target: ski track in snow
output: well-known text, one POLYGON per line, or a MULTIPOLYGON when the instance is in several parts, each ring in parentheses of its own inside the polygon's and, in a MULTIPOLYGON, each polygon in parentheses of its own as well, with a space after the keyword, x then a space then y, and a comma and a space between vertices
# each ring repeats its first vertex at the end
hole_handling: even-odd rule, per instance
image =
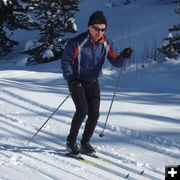
MULTIPOLYGON (((119 166, 120 170, 115 171, 113 166, 111 173, 106 173, 106 177, 101 174, 97 173, 104 170, 93 171, 94 167, 93 168, 83 164, 75 162, 73 163, 65 158, 51 154, 40 148, 34 149, 30 147, 29 148, 24 145, 24 140, 27 141, 32 135, 32 130, 37 131, 38 127, 34 126, 32 122, 22 119, 18 115, 25 111, 33 115, 37 119, 36 115, 41 116, 41 120, 47 116, 54 108, 29 99, 30 98, 19 95, 11 91, 7 88, 3 88, 0 92, 1 96, 1 100, 8 108, 5 112, 0 111, 1 123, 2 124, 1 131, 6 131, 10 136, 1 137, 2 142, 1 145, 1 152, 0 154, 1 160, 0 164, 4 167, 12 166, 18 166, 18 170, 14 167, 13 171, 19 171, 22 176, 21 169, 23 167, 32 173, 32 177, 36 179, 36 174, 38 174, 39 178, 50 179, 64 179, 69 174, 71 174, 71 178, 76 179, 88 179, 91 175, 93 179, 99 178, 97 179, 116 179, 119 171, 125 171, 129 170, 130 174, 134 172, 129 166, 138 167, 141 163, 129 159, 122 154, 118 158, 118 148, 114 152, 114 147, 97 146, 97 149, 103 154, 110 157, 113 161, 126 163, 119 166), (17 142, 23 146, 9 145, 5 142, 17 143, 17 142), (78 175, 81 173, 73 173, 77 171, 88 174, 87 177, 78 175), (49 174, 50 169, 56 173, 54 174, 49 174), (15 112, 12 110, 17 109, 18 106, 19 111, 15 112), (64 163, 65 167, 57 166, 64 163), (12 155, 9 156, 8 150, 12 155), (42 109, 43 113, 38 111, 42 109), (58 175, 56 169, 60 172, 58 175), (63 178, 62 174, 66 175, 63 178), (114 174, 110 174, 113 172, 114 170, 114 174), (13 115, 17 115, 17 117, 13 115), (22 165, 20 169, 19 168, 22 165)), ((129 144, 141 147, 148 150, 177 158, 180 157, 179 149, 180 145, 174 141, 169 141, 160 137, 152 136, 127 128, 123 128, 120 126, 112 126, 108 125, 106 130, 112 139, 117 138, 123 139, 129 144)), ((50 146, 39 140, 35 141, 38 146, 47 147, 52 150, 56 143, 58 143, 56 137, 50 146)), ((43 137, 42 132, 44 134, 51 129, 45 129, 36 137, 46 140, 50 140, 48 136, 43 137)), ((60 123, 70 125, 69 119, 61 120, 55 116, 52 120, 56 120, 60 123)), ((95 133, 97 136, 103 125, 99 123, 95 133)), ((154 172, 160 174, 157 176, 161 177, 164 172, 159 172, 154 168, 154 172)), ((141 168, 151 169, 152 167, 141 166, 141 168)), ((150 173, 147 177, 143 177, 142 179, 149 179, 150 173)), ((4 174, 1 179, 8 179, 4 174)), ((0 82, 9 83, 6 79, 0 82)), ((120 174, 118 176, 123 178, 124 174, 120 174)), ((108 170, 108 165, 103 168, 108 170)), ((31 87, 31 84, 27 85, 31 87)), ((129 179, 133 179, 131 176, 129 179)))
MULTIPOLYGON (((83 179, 87 179, 80 176, 79 176, 75 173, 72 172, 81 171, 85 171, 86 173, 93 174, 97 176, 101 179, 101 174, 95 173, 94 172, 94 171, 89 170, 89 165, 83 164, 83 168, 82 166, 77 164, 76 160, 73 162, 69 162, 67 158, 63 158, 59 155, 55 156, 54 152, 46 149, 44 148, 31 148, 33 149, 30 153, 27 149, 27 153, 25 149, 24 148, 21 152, 17 147, 17 149, 12 146, 13 147, 4 147, 10 151, 16 152, 17 154, 15 155, 10 156, 10 164, 19 165, 22 163, 18 160, 21 159, 23 160, 23 165, 27 168, 32 171, 36 171, 40 172, 41 175, 49 177, 53 179, 61 179, 58 177, 62 177, 62 172, 65 173, 70 173, 68 170, 72 169, 71 175, 76 179, 76 177, 83 179), (47 168, 48 172, 53 167, 52 171, 56 171, 56 168, 60 174, 54 173, 57 175, 51 175, 44 170, 47 168), (41 152, 42 158, 37 153, 38 151, 41 152), (58 165, 59 164, 63 164, 64 166, 63 167, 58 165), (37 169, 37 164, 39 164, 37 169)), ((156 173, 152 174, 152 172, 147 172, 143 175, 137 175, 139 170, 132 166, 130 168, 128 165, 124 165, 120 163, 116 163, 119 165, 109 167, 111 166, 107 163, 103 163, 103 166, 98 159, 97 161, 93 160, 93 162, 95 162, 95 163, 106 171, 106 175, 104 178, 102 175, 102 179, 118 179, 122 176, 123 180, 127 173, 130 173, 131 177, 128 179, 141 179, 145 180, 150 178, 148 177, 155 179, 153 180, 160 179, 158 174, 158 178, 156 173), (110 173, 112 175, 107 175, 110 173), (118 177, 115 176, 117 175, 118 177)), ((113 159, 112 156, 106 156, 107 159, 111 157, 111 160, 112 158, 114 162, 117 162, 117 159, 113 159)), ((92 170, 98 168, 94 167, 93 166, 92 170)), ((7 167, 8 165, 8 160, 6 165, 7 167)), ((97 178, 92 176, 92 178, 97 178)))
MULTIPOLYGON (((130 141, 133 137, 133 139, 131 143, 141 146, 142 146, 148 149, 163 153, 167 155, 171 155, 175 157, 180 158, 180 154, 178 151, 180 147, 180 145, 175 142, 172 140, 168 140, 157 137, 141 134, 140 133, 127 128, 125 129, 120 128, 122 127, 115 126, 117 127, 112 127, 108 126, 107 129, 112 133, 118 135, 116 134, 123 135, 130 138, 129 139, 130 141), (166 149, 167 147, 171 147, 173 149, 177 149, 177 153, 174 154, 170 151, 169 153, 166 149), (135 142, 134 140, 136 139, 137 141, 135 142), (163 147, 164 145, 164 149, 163 151, 163 147), (140 142, 143 141, 143 143, 140 142), (145 140, 145 144, 144 142, 145 140)), ((1 100, 3 100, 7 102, 12 105, 12 104, 16 106, 19 104, 19 108, 20 107, 28 111, 30 111, 38 115, 39 115, 39 112, 40 111, 37 111, 33 110, 38 108, 33 108, 36 107, 41 108, 51 112, 54 110, 53 108, 49 106, 49 107, 39 103, 32 101, 29 99, 6 90, 2 90, 2 97, 6 97, 6 100, 5 98, 1 98, 1 100), (32 110, 31 108, 30 110, 30 105, 33 106, 32 110), (12 101, 8 101, 9 98, 12 101)), ((12 115, 8 114, 4 116, 3 114, 0 114, 3 118, 3 115, 5 119, 9 119, 15 122, 21 121, 23 121, 18 118, 16 118, 12 115)), ((44 114, 40 114, 42 116, 46 116, 45 112, 44 114)))
POLYGON ((137 131, 127 128, 117 127, 119 126, 114 127, 108 126, 107 129, 108 133, 110 133, 112 138, 116 138, 116 136, 123 136, 125 142, 126 141, 127 141, 132 144, 143 147, 150 150, 174 157, 175 158, 180 158, 180 153, 179 148, 180 150, 180 144, 177 142, 176 141, 150 135, 141 133, 137 131))
MULTIPOLYGON (((31 152, 30 154, 29 152, 27 153, 21 152, 21 156, 23 160, 23 166, 24 166, 30 169, 28 170, 40 172, 43 176, 47 176, 45 179, 48 177, 51 179, 63 179, 63 175, 66 175, 66 173, 73 175, 73 178, 76 179, 80 178, 81 179, 88 179, 92 174, 92 178, 95 178, 96 180, 96 176, 101 179, 114 179, 118 178, 113 174, 110 174, 110 176, 108 172, 102 172, 107 175, 105 176, 103 176, 97 172, 94 172, 93 169, 96 169, 96 167, 93 167, 91 171, 90 169, 89 171, 89 165, 85 164, 84 163, 82 168, 81 164, 76 162, 76 160, 72 161, 69 162, 67 158, 65 158, 63 159, 60 155, 54 156, 55 155, 51 153, 53 152, 44 152, 43 155, 41 151, 41 154, 43 158, 43 159, 36 153, 31 152), (52 169, 52 171, 56 171, 55 175, 50 175, 48 171, 49 171, 51 167, 52 169), (88 173, 88 177, 78 175, 78 171, 81 174, 88 173), (58 164, 62 164, 64 165, 63 167, 58 165, 58 164), (38 168, 37 169, 37 164, 39 164, 38 168), (86 172, 81 172, 81 171, 85 171, 86 172), (26 159, 27 161, 28 163, 26 163, 26 159), (30 161, 31 164, 29 164, 30 161), (58 171, 55 170, 57 169, 58 171), (22 156, 23 154, 23 158, 22 156), (46 170, 47 168, 47 172, 46 170), (76 173, 77 171, 77 175, 76 173)), ((15 159, 19 159, 17 157, 19 155, 15 155, 17 156, 13 158, 15 159)), ((41 149, 38 149, 34 151, 36 152, 41 149)), ((114 171, 117 175, 119 173, 115 171, 114 171)), ((14 163, 12 164, 16 165, 17 165, 17 161, 16 164, 14 163)), ((12 163, 12 161, 8 162, 11 163, 12 163)), ((9 158, 12 159, 13 157, 9 158)), ((71 176, 70 180, 72 178, 71 176)), ((6 166, 8 165, 7 163, 6 166)))

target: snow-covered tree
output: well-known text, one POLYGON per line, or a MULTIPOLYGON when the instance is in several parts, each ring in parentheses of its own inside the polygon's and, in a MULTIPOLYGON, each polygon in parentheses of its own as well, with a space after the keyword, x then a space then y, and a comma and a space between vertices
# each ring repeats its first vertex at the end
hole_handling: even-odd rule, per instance
POLYGON ((31 29, 31 25, 35 25, 30 21, 29 15, 28 17, 26 13, 27 11, 26 5, 27 6, 28 2, 27 0, 0 0, 0 42, 0 56, 2 56, 6 55, 13 50, 13 47, 18 44, 18 42, 14 40, 10 39, 10 37, 13 33, 13 30, 20 28, 23 29, 31 29))
POLYGON ((79 0, 39 0, 39 4, 35 7, 34 11, 36 11, 36 17, 38 20, 40 25, 39 30, 40 28, 40 37, 34 44, 31 48, 23 52, 30 55, 29 60, 28 58, 28 63, 34 63, 34 62, 38 63, 50 61, 58 59, 62 54, 66 40, 64 37, 66 32, 76 32, 76 27, 74 23, 74 19, 75 14, 78 10, 78 6, 79 0))
POLYGON ((4 56, 6 55, 10 52, 11 52, 13 47, 19 43, 15 41, 10 39, 7 34, 5 30, 4 26, 9 27, 10 27, 9 24, 9 19, 10 21, 13 15, 11 9, 11 7, 8 2, 4 1, 5 0, 0 0, 0 56, 4 56))
MULTIPOLYGON (((168 58, 173 58, 178 59, 180 56, 180 24, 178 24, 168 29, 169 33, 168 37, 163 39, 165 40, 164 41, 162 45, 158 49, 161 53, 165 54, 168 58)), ((177 9, 174 11, 178 14, 180 14, 180 4, 177 9)))
MULTIPOLYGON (((2 25, 0 23, 0 56, 4 56, 11 52, 14 46, 19 44, 18 43, 18 42, 14 40, 10 39, 11 38, 7 36, 7 34, 3 29, 2 25)), ((9 36, 11 36, 10 34, 9 36)))

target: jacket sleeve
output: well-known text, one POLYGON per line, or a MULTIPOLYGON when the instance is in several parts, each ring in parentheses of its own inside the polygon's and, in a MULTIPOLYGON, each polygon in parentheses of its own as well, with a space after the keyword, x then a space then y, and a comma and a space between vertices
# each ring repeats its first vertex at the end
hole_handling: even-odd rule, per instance
POLYGON ((64 50, 61 61, 61 66, 64 78, 66 78, 64 79, 68 81, 72 80, 73 76, 73 68, 72 63, 74 59, 73 60, 74 56, 75 47, 75 43, 72 39, 68 41, 64 50))
POLYGON ((121 57, 120 52, 117 52, 117 49, 116 51, 113 43, 111 40, 108 40, 107 42, 108 44, 109 49, 108 47, 108 49, 107 58, 112 65, 116 67, 120 67, 124 65, 125 63, 125 59, 121 57))

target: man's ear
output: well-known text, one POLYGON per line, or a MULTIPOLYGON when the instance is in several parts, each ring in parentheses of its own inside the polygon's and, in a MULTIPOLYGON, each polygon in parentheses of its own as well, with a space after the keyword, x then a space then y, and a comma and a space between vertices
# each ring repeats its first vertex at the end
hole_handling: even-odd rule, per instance
POLYGON ((90 30, 90 26, 88 26, 88 30, 90 30))

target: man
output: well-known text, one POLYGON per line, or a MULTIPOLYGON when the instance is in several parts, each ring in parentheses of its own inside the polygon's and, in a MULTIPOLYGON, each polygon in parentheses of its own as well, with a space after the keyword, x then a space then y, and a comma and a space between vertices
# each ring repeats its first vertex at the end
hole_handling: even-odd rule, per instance
POLYGON ((90 140, 92 136, 97 123, 99 117, 100 97, 100 90, 98 81, 98 77, 100 76, 102 71, 102 67, 106 59, 107 58, 113 66, 117 67, 121 67, 125 62, 125 58, 130 58, 133 51, 129 48, 124 49, 119 55, 114 52, 114 48, 112 42, 106 37, 104 33, 107 27, 107 21, 102 11, 96 11, 90 16, 88 24, 88 32, 82 33, 76 37, 69 40, 65 48, 61 62, 62 64, 62 69, 65 80, 67 80, 69 89, 72 98, 75 105, 76 111, 73 117, 71 124, 70 132, 67 138, 67 142, 66 147, 69 152, 74 155, 79 155, 77 154, 82 153, 90 155, 95 153, 94 148, 90 144, 90 140), (87 114, 87 119, 82 137, 79 148, 76 142, 77 136, 82 123, 86 116, 87 114))

